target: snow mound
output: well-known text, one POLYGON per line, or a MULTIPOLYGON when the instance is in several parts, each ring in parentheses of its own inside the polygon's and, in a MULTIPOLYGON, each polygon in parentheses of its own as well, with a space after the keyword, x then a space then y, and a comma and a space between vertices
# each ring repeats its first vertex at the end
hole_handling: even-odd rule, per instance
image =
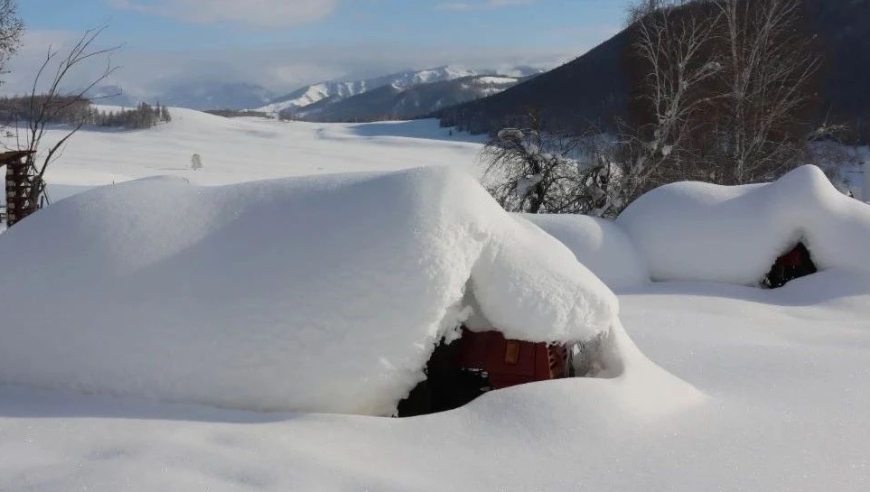
POLYGON ((0 339, 0 383, 126 395, 241 409, 307 411, 388 415, 418 381, 437 340, 450 333, 473 312, 462 301, 472 295, 481 315, 510 337, 536 342, 586 340, 611 330, 619 311, 615 296, 560 243, 536 227, 505 213, 470 175, 446 168, 422 168, 390 174, 352 174, 266 181, 219 187, 199 187, 176 178, 155 178, 96 189, 62 201, 27 219, 0 237, 0 339))
POLYGON ((578 261, 588 268, 611 289, 620 289, 640 286, 650 282, 648 271, 637 249, 624 231, 611 221, 582 215, 559 215, 525 214, 524 218, 530 221, 566 245, 574 254, 578 261))
POLYGON ((692 182, 671 184, 652 191, 629 206, 617 220, 638 247, 649 268, 652 280, 703 280, 752 285, 762 280, 778 257, 802 240, 809 250, 815 264, 821 269, 840 269, 870 271, 870 207, 838 192, 817 166, 802 166, 773 183, 730 187, 692 182))

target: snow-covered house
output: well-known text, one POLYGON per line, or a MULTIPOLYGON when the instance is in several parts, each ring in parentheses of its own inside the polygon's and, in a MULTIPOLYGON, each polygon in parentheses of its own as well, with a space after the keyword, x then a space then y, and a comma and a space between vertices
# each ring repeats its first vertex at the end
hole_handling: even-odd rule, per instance
POLYGON ((218 187, 197 187, 179 179, 155 178, 94 190, 57 203, 0 236, 0 309, 5 315, 0 331, 0 382, 108 393, 235 408, 390 415, 424 375, 423 370, 439 341, 456 339, 461 325, 477 331, 498 330, 506 339, 561 344, 608 338, 602 357, 614 378, 626 367, 626 358, 642 359, 618 324, 618 303, 612 292, 561 243, 526 220, 505 213, 475 180, 465 173, 444 168, 425 168, 390 174, 357 174, 287 179, 218 187))
POLYGON ((820 169, 814 166, 805 166, 795 170, 773 183, 730 187, 694 182, 677 183, 654 190, 639 199, 626 209, 616 222, 628 235, 639 250, 653 281, 682 280, 715 281, 747 285, 770 283, 778 268, 794 268, 798 276, 818 270, 839 269, 870 271, 870 206, 839 193, 820 169))

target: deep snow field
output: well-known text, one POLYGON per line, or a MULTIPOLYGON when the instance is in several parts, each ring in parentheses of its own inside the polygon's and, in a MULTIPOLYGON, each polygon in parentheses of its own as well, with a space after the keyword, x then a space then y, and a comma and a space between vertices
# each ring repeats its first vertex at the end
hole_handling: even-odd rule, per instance
POLYGON ((852 491, 870 491, 870 208, 835 194, 818 171, 804 167, 775 185, 734 189, 685 186, 666 189, 616 223, 574 218, 512 216, 499 211, 471 180, 480 143, 438 128, 432 121, 365 125, 325 125, 225 119, 174 109, 172 123, 144 132, 82 132, 49 176, 54 199, 103 184, 164 174, 186 179, 154 179, 106 188, 62 201, 0 236, 0 484, 0 491, 385 491, 852 491), (370 388, 394 394, 413 382, 414 369, 446 322, 463 315, 469 294, 478 312, 527 338, 572 339, 588 337, 609 325, 617 336, 618 369, 607 378, 558 380, 492 392, 455 411, 409 419, 378 417, 384 401, 357 408, 347 395, 361 369, 370 388), (806 239, 825 270, 772 291, 739 284, 758 278, 758 269, 797 239, 806 239), (259 179, 354 171, 384 172, 437 164, 455 168, 357 176, 301 178, 237 185, 259 179), (329 413, 245 409, 239 394, 273 407, 298 409, 303 395, 329 413), (9 279, 27 273, 17 258, 34 258, 40 266, 24 284, 9 279), (674 234, 658 237, 645 226, 658 219, 674 234), (239 374, 225 390, 208 375, 239 374), (201 154, 205 169, 189 171, 191 154, 201 154), (706 224, 707 243, 691 236, 694 228, 706 224), (421 327, 396 327, 401 312, 421 327), (745 245, 745 263, 727 252, 745 245), (51 305, 39 311, 40 292, 51 305), (710 216, 723 223, 721 230, 709 225, 710 216), (245 350, 225 350, 238 340, 245 350), (415 305, 422 296, 438 303, 415 305), (799 189, 811 195, 791 201, 799 189))
MULTIPOLYGON (((434 120, 364 124, 318 124, 299 122, 288 123, 257 118, 228 119, 192 110, 171 108, 172 123, 158 125, 148 131, 84 130, 71 139, 61 159, 51 166, 47 174, 52 199, 56 200, 90 187, 158 175, 179 176, 197 184, 216 185, 283 177, 356 171, 388 171, 428 165, 457 165, 466 167, 477 159, 481 139, 460 134, 451 137, 449 130, 440 128, 434 120), (204 168, 198 171, 191 170, 191 157, 200 154, 204 168)), ((63 136, 64 129, 49 130, 46 141, 57 140, 63 136)))

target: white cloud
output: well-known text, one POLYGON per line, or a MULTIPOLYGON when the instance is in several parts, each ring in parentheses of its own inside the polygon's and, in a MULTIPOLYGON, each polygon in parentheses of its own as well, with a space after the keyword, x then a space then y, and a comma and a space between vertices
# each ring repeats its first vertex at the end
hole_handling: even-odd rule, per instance
POLYGON ((111 5, 117 8, 177 18, 193 22, 206 24, 222 22, 245 24, 253 26, 277 28, 301 24, 318 20, 327 17, 335 11, 339 0, 108 0, 111 5))
MULTIPOLYGON (((144 45, 129 45, 114 55, 112 61, 121 67, 105 84, 121 86, 130 96, 151 100, 176 86, 222 81, 228 83, 242 82, 261 85, 279 94, 287 93, 306 84, 333 79, 356 79, 377 76, 408 69, 420 69, 452 64, 478 69, 493 68, 505 69, 524 65, 539 68, 551 68, 576 57, 599 42, 603 34, 580 31, 564 33, 564 38, 575 40, 554 48, 532 48, 498 47, 470 49, 465 45, 430 46, 413 43, 404 44, 371 42, 348 44, 278 44, 245 48, 157 50, 144 45)), ((9 72, 0 78, 6 82, 0 89, 0 93, 19 94, 28 91, 49 44, 59 49, 81 38, 81 32, 49 31, 28 31, 22 50, 10 63, 9 72)), ((84 85, 105 68, 105 59, 101 59, 76 71, 69 79, 70 85, 84 85)))
MULTIPOLYGON (((36 74, 40 67, 45 61, 50 49, 65 54, 67 49, 81 38, 82 34, 71 31, 53 30, 26 30, 22 39, 22 45, 17 54, 12 57, 6 68, 9 72, 2 75, 3 86, 1 90, 6 93, 21 94, 31 90, 36 74)), ((90 63, 83 63, 69 74, 68 81, 71 85, 84 83, 86 78, 89 74, 105 68, 104 64, 98 69, 97 64, 106 62, 94 60, 90 63)), ((51 64, 42 79, 50 79, 57 65, 51 64)))

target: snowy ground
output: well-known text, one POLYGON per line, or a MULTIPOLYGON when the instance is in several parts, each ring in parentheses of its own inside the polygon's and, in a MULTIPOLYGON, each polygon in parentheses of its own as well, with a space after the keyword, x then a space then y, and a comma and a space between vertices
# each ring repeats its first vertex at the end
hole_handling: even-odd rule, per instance
MULTIPOLYGON (((576 379, 529 385, 488 394, 462 409, 438 415, 408 419, 312 414, 260 413, 0 385, 0 491, 295 491, 601 491, 870 491, 870 275, 833 269, 792 283, 778 291, 699 282, 664 282, 618 291, 622 324, 643 352, 656 363, 704 394, 701 401, 676 401, 672 395, 641 391, 619 380, 576 379)), ((179 175, 199 184, 222 184, 281 176, 359 170, 390 170, 434 163, 473 167, 480 144, 449 136, 430 122, 371 125, 317 125, 222 119, 181 110, 173 112, 174 122, 147 132, 81 133, 48 178, 59 195, 97 185, 158 174, 179 175), (188 170, 191 153, 201 153, 206 168, 196 173, 188 170)))
MULTIPOLYGON (((47 175, 52 201, 91 187, 157 175, 181 176, 196 184, 217 185, 281 177, 356 171, 386 171, 433 165, 473 166, 481 149, 480 138, 459 134, 452 136, 434 120, 364 124, 315 124, 300 122, 289 123, 257 118, 229 119, 174 107, 171 111, 173 121, 145 131, 103 131, 90 129, 80 132, 71 140, 61 158, 49 168, 47 175), (204 166, 200 171, 191 171, 191 158, 195 153, 200 155, 204 166)), ((49 131, 46 141, 54 141, 64 136, 63 128, 49 131)))
POLYGON ((262 414, 73 395, 8 387, 0 388, 0 490, 184 491, 195 490, 246 491, 425 491, 634 490, 867 491, 870 480, 870 278, 833 271, 796 282, 778 292, 722 285, 689 283, 660 284, 620 295, 625 325, 647 356, 707 394, 705 403, 663 415, 648 415, 646 409, 659 407, 654 397, 640 402, 606 381, 569 380, 526 386, 487 395, 463 409, 435 416, 406 420, 318 415, 262 414))

